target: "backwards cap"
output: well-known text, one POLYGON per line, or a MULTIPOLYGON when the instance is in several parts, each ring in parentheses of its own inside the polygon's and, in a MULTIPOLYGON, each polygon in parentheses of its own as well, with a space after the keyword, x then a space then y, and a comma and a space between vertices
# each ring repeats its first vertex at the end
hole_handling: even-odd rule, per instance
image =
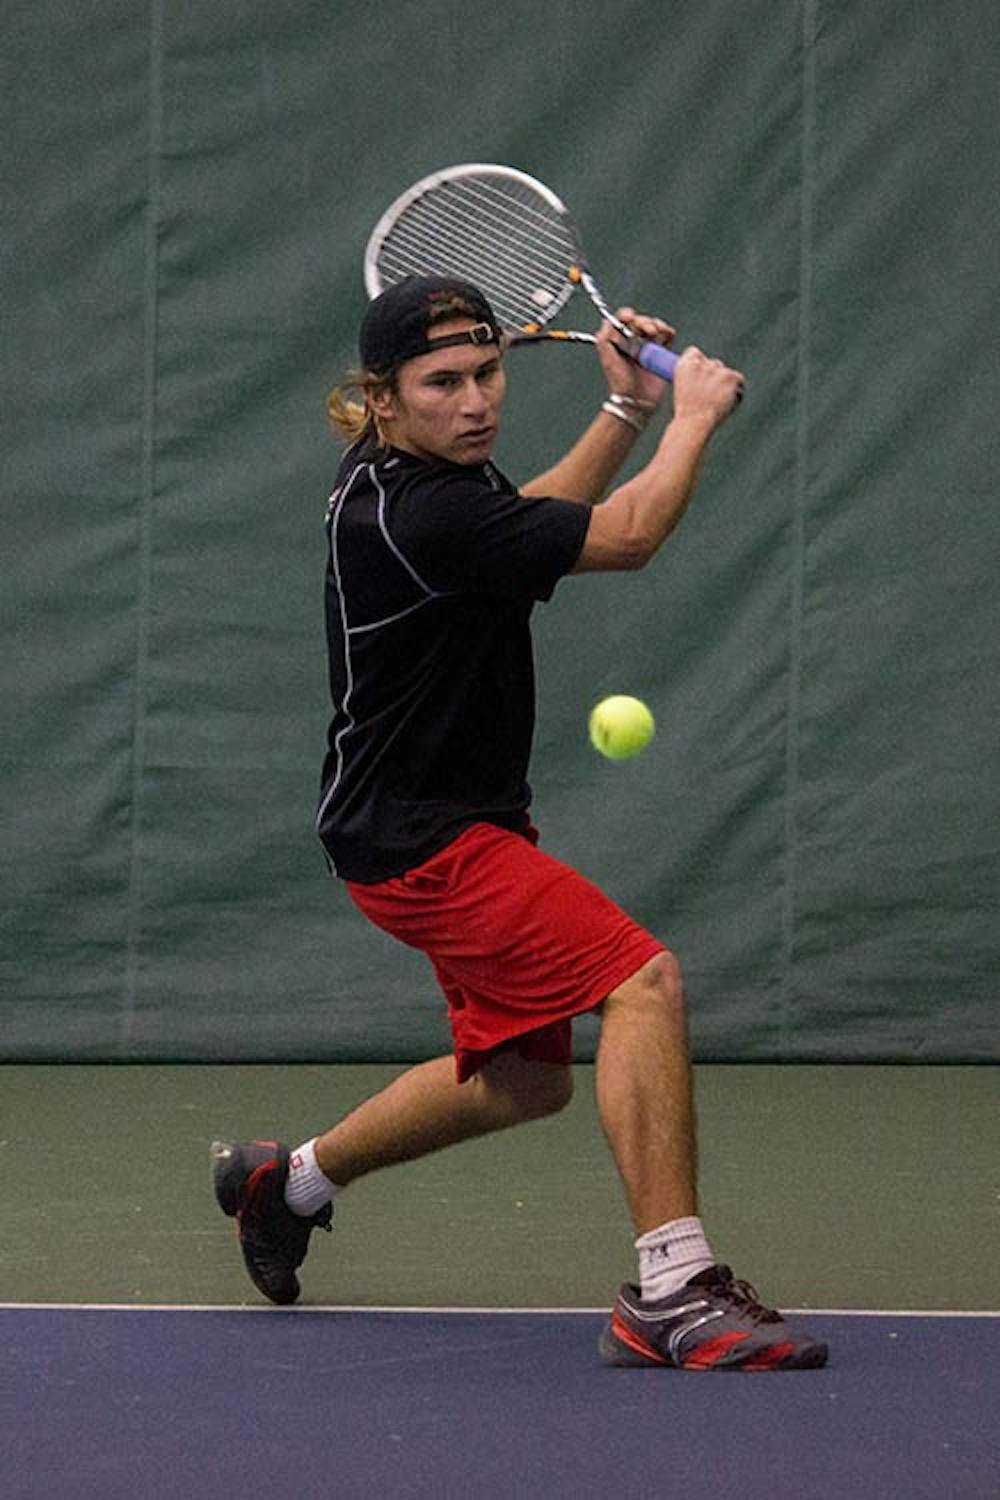
POLYGON ((500 342, 501 330, 489 302, 478 288, 460 279, 443 276, 409 276, 385 290, 369 304, 360 327, 359 350, 363 367, 374 374, 384 374, 407 360, 440 348, 463 344, 481 345, 500 342), (465 332, 434 338, 427 336, 440 304, 458 298, 478 321, 465 332))

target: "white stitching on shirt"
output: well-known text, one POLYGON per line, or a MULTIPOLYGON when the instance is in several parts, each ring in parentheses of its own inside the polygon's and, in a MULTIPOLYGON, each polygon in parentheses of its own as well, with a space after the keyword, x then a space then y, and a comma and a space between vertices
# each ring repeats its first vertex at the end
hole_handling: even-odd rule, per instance
MULTIPOLYGON (((333 748, 336 756, 336 769, 327 792, 318 809, 316 820, 317 830, 321 825, 327 808, 339 786, 343 771, 342 738, 356 726, 349 705, 353 684, 353 676, 346 609, 346 599, 340 572, 337 548, 337 530, 344 502, 358 474, 362 472, 364 465, 358 465, 338 493, 330 499, 330 553, 339 602, 344 645, 345 691, 342 706, 347 720, 336 736, 333 748)), ((337 874, 331 858, 331 869, 337 874)))
POLYGON ((391 624, 432 603, 444 595, 432 595, 431 597, 425 598, 391 616, 366 624, 349 627, 348 634, 353 635, 372 631, 391 624))
MULTIPOLYGON (((333 493, 328 504, 328 516, 330 528, 330 553, 339 604, 344 644, 345 691, 341 706, 346 721, 336 735, 333 747, 336 758, 336 770, 316 815, 317 830, 321 825, 328 807, 339 787, 343 775, 344 763, 342 740, 356 725, 350 706, 354 682, 350 648, 350 637, 386 626, 439 599, 450 597, 454 591, 438 591, 429 586, 405 556, 389 533, 385 516, 386 496, 374 463, 357 465, 341 488, 333 493), (386 545, 425 594, 425 598, 394 615, 368 624, 351 627, 348 623, 345 591, 340 571, 337 536, 343 505, 358 475, 366 469, 378 495, 378 524, 386 545)), ((494 489, 501 488, 495 476, 487 467, 487 478, 494 489)), ((331 858, 330 862, 333 873, 337 873, 331 858)))
POLYGON ((378 477, 375 465, 371 464, 369 468, 370 477, 378 492, 379 497, 378 508, 378 516, 379 526, 386 544, 416 582, 430 598, 440 597, 439 593, 426 583, 393 540, 389 533, 385 516, 386 497, 384 489, 378 477))

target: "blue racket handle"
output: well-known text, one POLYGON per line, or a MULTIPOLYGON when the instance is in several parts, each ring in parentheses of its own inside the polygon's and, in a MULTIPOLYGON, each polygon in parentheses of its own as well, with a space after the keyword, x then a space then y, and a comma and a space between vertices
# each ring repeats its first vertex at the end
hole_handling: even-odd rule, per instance
POLYGON ((634 356, 639 365, 665 381, 672 382, 679 355, 653 341, 642 341, 634 356))

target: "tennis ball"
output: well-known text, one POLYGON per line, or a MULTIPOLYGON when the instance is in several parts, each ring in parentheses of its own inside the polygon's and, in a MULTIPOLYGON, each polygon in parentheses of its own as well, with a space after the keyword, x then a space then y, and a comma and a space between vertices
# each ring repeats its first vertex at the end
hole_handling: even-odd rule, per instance
POLYGON ((655 721, 648 707, 639 699, 625 695, 614 695, 599 701, 591 712, 589 720, 590 741, 600 753, 612 760, 622 760, 636 756, 648 745, 655 732, 655 721))

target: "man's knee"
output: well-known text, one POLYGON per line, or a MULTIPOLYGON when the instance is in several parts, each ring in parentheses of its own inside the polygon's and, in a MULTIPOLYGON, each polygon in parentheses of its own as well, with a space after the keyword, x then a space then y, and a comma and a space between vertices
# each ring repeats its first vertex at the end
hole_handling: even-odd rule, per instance
POLYGON ((560 1112, 571 1102, 574 1087, 572 1071, 569 1066, 554 1065, 542 1062, 531 1065, 539 1071, 531 1079, 523 1098, 528 1111, 526 1118, 540 1118, 560 1112))
POLYGON ((684 990, 682 973, 676 957, 666 949, 648 962, 607 997, 603 1009, 605 1015, 612 1010, 659 1012, 672 1018, 684 1017, 684 990))
POLYGON ((523 1058, 515 1051, 505 1050, 494 1055, 480 1070, 481 1082, 497 1095, 505 1099, 513 1120, 522 1121, 541 1118, 557 1113, 568 1105, 573 1095, 573 1076, 570 1066, 523 1058))

